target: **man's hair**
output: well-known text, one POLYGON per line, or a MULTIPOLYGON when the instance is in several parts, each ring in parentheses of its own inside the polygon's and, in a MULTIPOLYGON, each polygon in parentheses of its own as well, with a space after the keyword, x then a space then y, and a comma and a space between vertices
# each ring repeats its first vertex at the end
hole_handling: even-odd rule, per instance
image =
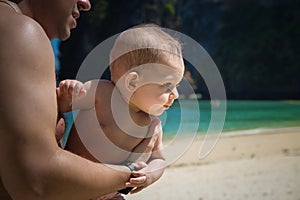
POLYGON ((162 30, 162 28, 156 25, 152 24, 145 24, 141 25, 135 26, 123 32, 118 36, 112 49, 110 55, 110 63, 111 79, 116 83, 122 75, 123 75, 131 69, 140 65, 150 63, 159 63, 163 64, 163 59, 166 54, 176 56, 180 58, 182 57, 182 53, 181 46, 180 42, 162 30))

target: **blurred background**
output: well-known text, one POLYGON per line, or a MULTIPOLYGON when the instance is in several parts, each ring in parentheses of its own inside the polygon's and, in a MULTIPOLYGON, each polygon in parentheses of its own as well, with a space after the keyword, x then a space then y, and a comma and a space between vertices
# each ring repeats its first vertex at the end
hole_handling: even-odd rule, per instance
MULTIPOLYGON (((224 83, 228 100, 249 100, 247 101, 229 101, 228 105, 227 120, 228 130, 261 127, 265 120, 270 120, 269 124, 278 125, 278 120, 284 120, 284 124, 278 126, 294 126, 300 124, 300 102, 295 100, 300 100, 300 0, 294 0, 160 0, 91 0, 92 8, 90 12, 82 13, 76 29, 72 31, 72 37, 63 43, 54 39, 53 44, 57 58, 57 66, 58 80, 75 78, 78 69, 84 59, 93 48, 106 39, 134 25, 142 23, 154 23, 166 28, 172 29, 188 35, 204 47, 216 64, 222 76, 224 83), (230 121, 242 124, 234 128, 230 121), (245 127, 245 123, 257 125, 245 127), (257 102, 252 100, 265 100, 257 102)), ((187 69, 191 72, 191 77, 194 81, 193 87, 201 99, 205 110, 210 109, 211 104, 207 88, 201 77, 192 66, 186 64, 187 69)), ((207 121, 209 122, 209 114, 206 114, 207 121)), ((173 109, 169 112, 180 112, 173 109)))
MULTIPOLYGON (((77 29, 72 31, 72 38, 60 44, 60 68, 59 79, 74 78, 80 65, 88 53, 97 45, 109 37, 137 24, 144 23, 155 23, 165 28, 169 28, 186 34, 202 45, 211 56, 221 72, 224 82, 228 99, 300 99, 300 91, 300 0, 190 0, 186 1, 181 0, 91 0, 92 7, 91 12, 83 13, 79 20, 77 29)), ((196 93, 201 93, 204 99, 209 98, 206 88, 201 79, 200 75, 195 73, 190 69, 197 86, 196 93)))
MULTIPOLYGON (((129 200, 152 199, 195 199, 199 200, 224 199, 238 199, 271 200, 276 199, 299 200, 300 160, 300 52, 300 0, 112 0, 91 0, 92 12, 82 13, 76 29, 72 31, 72 37, 63 43, 54 39, 53 44, 57 58, 57 71, 59 79, 74 78, 83 60, 94 47, 108 38, 134 25, 142 23, 155 23, 163 27, 181 32, 192 38, 204 47, 216 64, 223 78, 227 97, 226 117, 220 140, 208 157, 201 160, 198 157, 202 140, 194 141, 178 162, 177 167, 167 169, 162 179, 136 195, 126 196, 129 200)), ((181 99, 162 115, 165 142, 167 147, 170 138, 176 138, 171 146, 182 145, 178 139, 180 126, 184 125, 183 133, 196 133, 201 137, 207 133, 210 124, 223 123, 211 119, 213 107, 218 113, 218 106, 222 107, 224 102, 211 99, 204 81, 193 67, 186 62, 186 67, 191 73, 186 76, 195 90, 197 99, 181 99), (195 101, 199 104, 199 109, 193 109, 195 101), (195 132, 195 125, 199 129, 195 132)))

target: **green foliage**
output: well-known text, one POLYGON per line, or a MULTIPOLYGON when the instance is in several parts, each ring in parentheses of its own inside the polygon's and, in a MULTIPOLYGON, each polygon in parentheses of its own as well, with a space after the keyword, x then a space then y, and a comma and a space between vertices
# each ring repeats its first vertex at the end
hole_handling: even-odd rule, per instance
POLYGON ((299 94, 299 86, 300 82, 298 76, 300 73, 299 65, 300 61, 299 53, 300 41, 299 39, 300 29, 299 1, 281 1, 275 2, 269 5, 264 5, 259 1, 235 1, 223 12, 222 21, 223 26, 219 33, 220 37, 220 42, 215 52, 214 57, 223 74, 228 91, 238 97, 245 95, 251 98, 276 98, 282 98, 282 94, 289 93, 290 98, 299 94))
MULTIPOLYGON (((75 77, 76 71, 85 57, 93 47, 109 37, 120 32, 129 27, 143 23, 155 23, 164 27, 174 29, 184 33, 196 40, 210 53, 220 70, 227 90, 228 98, 266 98, 270 99, 287 98, 300 98, 300 66, 300 0, 191 0, 187 1, 181 0, 133 0, 129 1, 121 0, 91 0, 92 6, 92 11, 81 15, 78 28, 72 32, 73 36, 62 45, 62 79, 75 77)), ((198 84, 198 90, 205 93, 206 88, 200 74, 193 74, 198 84)))
POLYGON ((169 0, 169 1, 164 4, 166 5, 164 5, 166 10, 170 13, 171 16, 175 16, 176 14, 175 6, 176 0, 169 0))

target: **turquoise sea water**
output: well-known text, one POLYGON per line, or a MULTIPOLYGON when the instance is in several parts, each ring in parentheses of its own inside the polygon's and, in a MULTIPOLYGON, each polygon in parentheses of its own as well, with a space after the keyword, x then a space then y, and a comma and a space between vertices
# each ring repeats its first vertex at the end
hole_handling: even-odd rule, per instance
MULTIPOLYGON (((294 126, 300 126, 300 101, 227 101, 227 105, 225 121, 223 129, 223 132, 229 131, 240 130, 267 128, 289 127, 294 126)), ((215 106, 217 115, 219 111, 218 108, 220 102, 212 103, 210 101, 200 100, 178 100, 161 118, 163 122, 164 135, 169 136, 176 134, 181 126, 181 132, 195 132, 195 126, 197 131, 200 135, 206 133, 210 124, 217 124, 222 122, 211 119, 212 107, 215 106), (198 106, 198 108, 195 107, 195 102, 198 106)))

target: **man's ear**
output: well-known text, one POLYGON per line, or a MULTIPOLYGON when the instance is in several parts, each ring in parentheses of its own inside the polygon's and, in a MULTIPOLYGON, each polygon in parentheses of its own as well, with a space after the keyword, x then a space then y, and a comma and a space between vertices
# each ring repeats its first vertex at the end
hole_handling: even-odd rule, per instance
POLYGON ((137 89, 139 78, 139 74, 137 72, 133 71, 129 73, 128 73, 125 78, 125 82, 126 86, 125 84, 126 89, 130 91, 131 92, 132 92, 136 89, 137 89))

